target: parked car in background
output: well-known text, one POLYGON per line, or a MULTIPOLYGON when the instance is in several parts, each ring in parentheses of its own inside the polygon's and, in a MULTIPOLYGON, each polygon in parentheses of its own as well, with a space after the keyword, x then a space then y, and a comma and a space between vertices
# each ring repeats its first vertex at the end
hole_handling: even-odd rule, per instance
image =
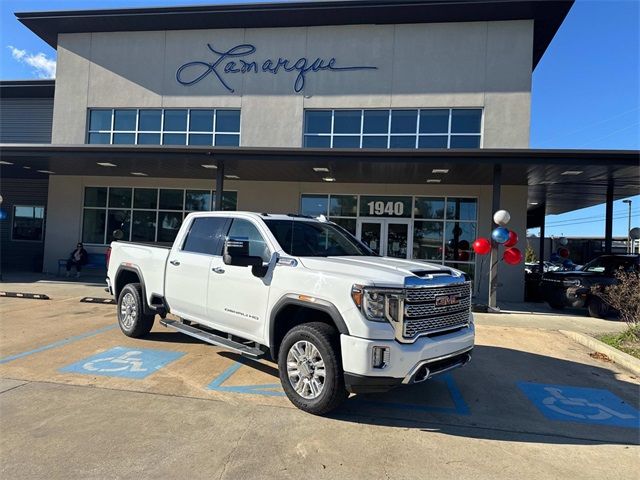
POLYGON ((640 255, 602 255, 582 266, 580 270, 570 271, 550 271, 543 274, 541 284, 542 297, 553 309, 560 309, 567 307, 581 308, 586 307, 591 317, 603 318, 612 313, 612 309, 596 293, 617 282, 615 273, 621 269, 625 271, 640 271, 640 255))

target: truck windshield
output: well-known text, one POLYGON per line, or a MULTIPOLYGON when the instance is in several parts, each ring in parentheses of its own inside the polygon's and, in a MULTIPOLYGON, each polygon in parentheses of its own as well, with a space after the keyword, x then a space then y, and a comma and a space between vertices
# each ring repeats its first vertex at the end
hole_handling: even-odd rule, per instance
POLYGON ((282 220, 265 220, 266 224, 280 245, 286 253, 293 256, 308 257, 349 256, 374 256, 375 254, 367 248, 348 232, 333 224, 308 221, 282 220))

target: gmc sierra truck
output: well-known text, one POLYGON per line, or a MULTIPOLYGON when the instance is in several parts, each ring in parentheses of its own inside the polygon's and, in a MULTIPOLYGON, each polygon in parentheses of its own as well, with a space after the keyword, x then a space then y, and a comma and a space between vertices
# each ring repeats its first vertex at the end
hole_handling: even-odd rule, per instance
POLYGON ((171 247, 119 241, 112 242, 108 261, 107 288, 117 300, 117 319, 122 332, 129 337, 144 337, 151 329, 157 314, 162 325, 251 358, 266 358, 277 362, 281 384, 291 403, 311 414, 324 414, 334 409, 352 393, 384 392, 400 385, 421 382, 469 362, 474 344, 474 325, 471 310, 471 285, 462 272, 440 265, 378 256, 340 226, 321 218, 239 212, 201 212, 187 215, 171 247))

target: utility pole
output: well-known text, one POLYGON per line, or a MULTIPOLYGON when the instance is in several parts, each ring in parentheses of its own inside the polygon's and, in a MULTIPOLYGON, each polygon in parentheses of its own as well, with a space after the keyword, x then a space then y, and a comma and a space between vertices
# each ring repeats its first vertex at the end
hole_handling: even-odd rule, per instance
POLYGON ((631 243, 631 238, 630 234, 631 228, 631 216, 632 204, 632 200, 628 199, 624 200, 623 199, 623 203, 628 204, 628 218, 627 239, 627 253, 633 253, 631 243))

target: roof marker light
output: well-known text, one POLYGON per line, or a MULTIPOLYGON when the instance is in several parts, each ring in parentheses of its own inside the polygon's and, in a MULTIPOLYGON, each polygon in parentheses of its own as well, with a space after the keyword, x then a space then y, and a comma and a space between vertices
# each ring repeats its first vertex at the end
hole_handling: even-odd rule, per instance
POLYGON ((145 173, 141 172, 131 172, 130 171, 131 175, 140 176, 149 176, 145 173))
POLYGON ((427 178, 426 183, 441 183, 441 179, 428 179, 427 178))
POLYGON ((97 166, 98 165, 105 167, 115 167, 118 165, 108 162, 97 162, 97 166))
POLYGON ((432 173, 435 174, 445 174, 449 173, 449 169, 443 169, 445 168, 440 169, 438 168, 434 168, 436 169, 432 169, 432 173))
POLYGON ((569 170, 562 172, 561 175, 574 176, 579 175, 583 173, 583 171, 575 170, 569 170))
POLYGON ((211 164, 202 164, 201 166, 206 169, 216 169, 218 168, 217 165, 211 164))
POLYGON ((328 173, 329 171, 329 169, 325 167, 313 167, 313 171, 318 172, 323 172, 328 173))
POLYGON ((337 180, 333 177, 323 177, 323 181, 328 182, 334 182, 337 180))

